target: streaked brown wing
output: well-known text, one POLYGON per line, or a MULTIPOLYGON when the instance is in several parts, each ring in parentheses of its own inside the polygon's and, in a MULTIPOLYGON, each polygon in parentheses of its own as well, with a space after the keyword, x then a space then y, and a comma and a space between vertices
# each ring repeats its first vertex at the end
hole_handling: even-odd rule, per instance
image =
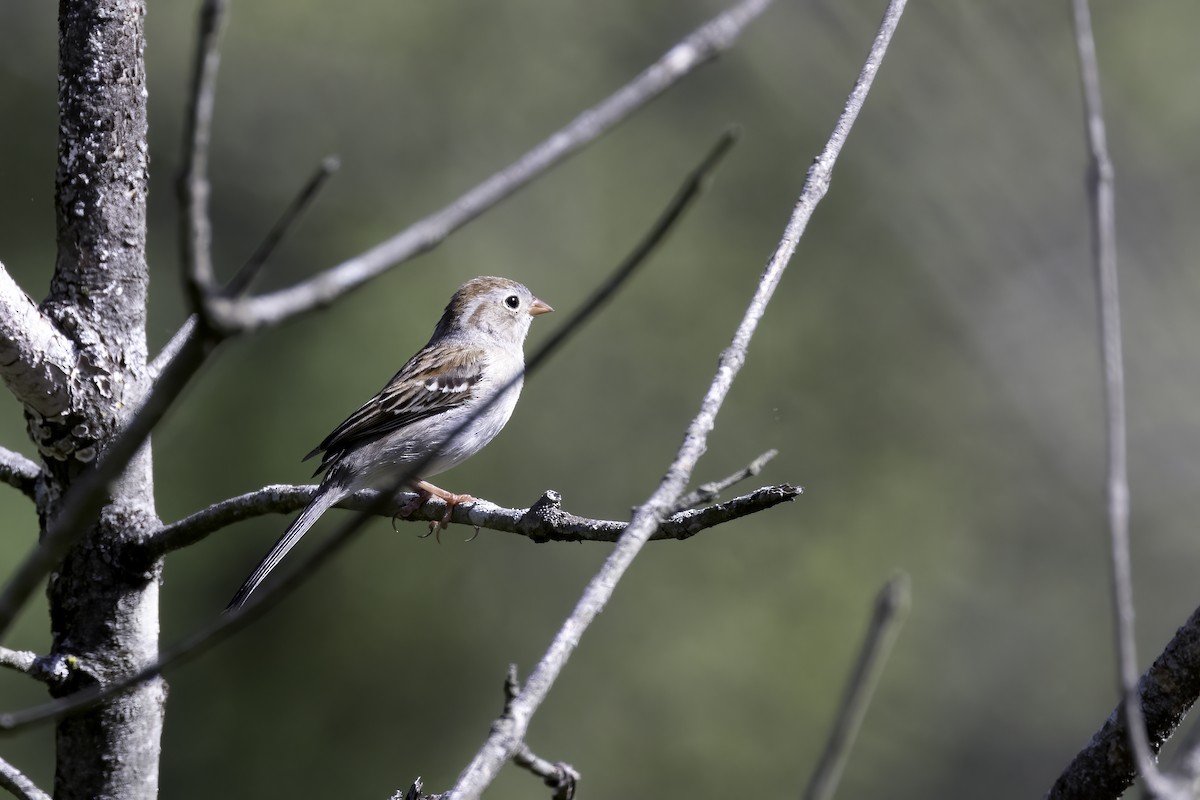
POLYGON ((363 443, 376 440, 407 425, 459 407, 470 401, 477 393, 477 386, 482 378, 483 353, 476 349, 456 352, 450 363, 446 363, 445 351, 423 349, 404 366, 379 393, 346 419, 306 456, 305 460, 324 452, 322 463, 315 474, 322 472, 341 454, 363 443))

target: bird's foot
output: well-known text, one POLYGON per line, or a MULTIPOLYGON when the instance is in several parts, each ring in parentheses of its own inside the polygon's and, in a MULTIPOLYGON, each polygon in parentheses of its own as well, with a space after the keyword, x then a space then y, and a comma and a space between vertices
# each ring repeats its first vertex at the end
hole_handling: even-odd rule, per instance
POLYGON ((431 496, 436 496, 446 504, 446 510, 441 519, 430 523, 429 531, 420 538, 426 538, 430 535, 435 535, 435 540, 440 543, 440 531, 449 527, 454 509, 460 504, 473 503, 476 499, 468 494, 458 494, 441 489, 424 481, 416 483, 417 493, 426 495, 417 509, 431 496))
POLYGON ((397 519, 408 519, 414 514, 422 508, 432 495, 432 493, 418 486, 416 490, 416 496, 403 505, 392 517, 392 522, 393 530, 398 532, 396 525, 397 519))

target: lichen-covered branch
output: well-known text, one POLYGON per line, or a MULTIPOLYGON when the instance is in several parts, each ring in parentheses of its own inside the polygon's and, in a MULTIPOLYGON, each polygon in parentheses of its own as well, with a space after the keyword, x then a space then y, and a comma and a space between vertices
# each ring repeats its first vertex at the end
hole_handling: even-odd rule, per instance
MULTIPOLYGON (((627 522, 587 518, 562 511, 560 494, 548 490, 535 504, 525 509, 504 508, 482 499, 458 506, 453 511, 450 521, 473 527, 520 535, 537 542, 557 541, 576 542, 615 542, 626 527, 627 522)), ((267 514, 291 514, 306 505, 316 490, 316 486, 271 485, 259 490, 222 501, 163 528, 152 536, 147 544, 155 555, 168 553, 197 543, 213 533, 238 522, 267 514)), ((686 539, 704 530, 769 508, 797 497, 803 489, 787 484, 762 488, 722 503, 676 513, 662 522, 651 539, 686 539)), ((434 497, 405 521, 432 522, 441 519, 445 511, 443 502, 434 497)), ((338 504, 339 508, 358 510, 377 507, 379 496, 375 491, 361 491, 338 504)), ((416 496, 403 492, 379 511, 381 516, 392 516, 416 496)))
POLYGON ((50 319, 46 317, 0 263, 0 377, 11 392, 25 407, 43 417, 54 417, 66 410, 70 404, 67 388, 77 357, 75 345, 50 319))
POLYGON ((32 672, 38 659, 37 655, 30 651, 21 651, 0 647, 0 667, 28 674, 32 672))
POLYGON ((30 498, 34 500, 36 482, 41 473, 41 469, 35 462, 16 452, 0 447, 0 480, 17 489, 30 498))

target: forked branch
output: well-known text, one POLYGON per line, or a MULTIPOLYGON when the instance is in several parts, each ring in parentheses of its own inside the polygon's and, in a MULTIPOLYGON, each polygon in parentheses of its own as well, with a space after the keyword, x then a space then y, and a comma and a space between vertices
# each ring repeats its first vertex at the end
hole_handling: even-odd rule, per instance
MULTIPOLYGON (((505 508, 481 499, 454 507, 450 521, 477 528, 521 535, 535 541, 614 542, 626 528, 625 522, 580 517, 562 510, 558 492, 548 491, 535 504, 525 509, 505 508)), ((275 485, 222 501, 161 529, 147 544, 153 553, 159 555, 187 547, 232 524, 266 514, 289 514, 303 508, 315 493, 317 486, 275 485)), ((676 513, 664 520, 651 539, 686 539, 704 530, 769 508, 797 497, 803 489, 787 484, 766 487, 722 503, 676 513)), ((380 507, 379 492, 364 490, 339 503, 338 507, 358 511, 380 507)), ((443 501, 433 497, 404 521, 431 522, 442 519, 446 508, 443 501)), ((378 515, 393 518, 415 495, 404 493, 385 501, 378 515)))

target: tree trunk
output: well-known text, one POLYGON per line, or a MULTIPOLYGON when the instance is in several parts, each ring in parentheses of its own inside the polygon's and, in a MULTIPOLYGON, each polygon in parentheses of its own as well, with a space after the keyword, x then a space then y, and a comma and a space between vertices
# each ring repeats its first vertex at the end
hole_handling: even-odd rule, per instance
MULTIPOLYGON (((57 258, 50 293, 41 308, 77 346, 76 368, 63 388, 67 411, 49 418, 28 411, 29 428, 47 467, 38 506, 43 530, 75 478, 104 451, 148 386, 145 327, 148 274, 144 249, 148 163, 144 37, 145 4, 140 0, 60 0, 59 159, 56 180, 57 258)), ((154 659, 159 644, 158 589, 162 562, 141 557, 140 537, 158 525, 154 506, 150 451, 148 445, 112 486, 101 516, 51 578, 48 589, 53 638, 52 655, 68 664, 71 679, 54 691, 60 695, 94 683, 107 684, 154 659)), ((155 798, 166 685, 153 680, 113 700, 58 722, 56 767, 55 798, 155 798)))

